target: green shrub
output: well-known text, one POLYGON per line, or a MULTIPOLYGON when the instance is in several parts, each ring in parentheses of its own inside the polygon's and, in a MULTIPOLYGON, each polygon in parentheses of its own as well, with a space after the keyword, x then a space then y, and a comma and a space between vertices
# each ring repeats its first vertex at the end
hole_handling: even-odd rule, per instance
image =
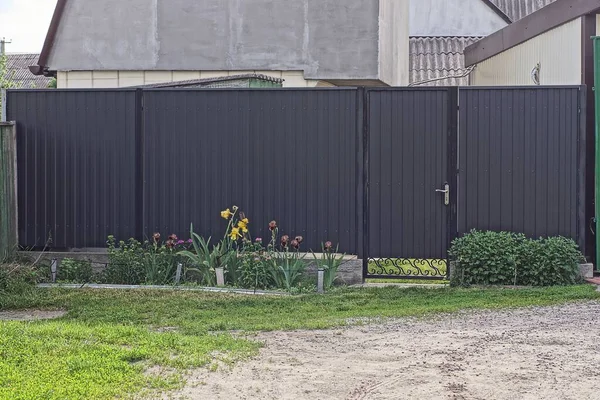
POLYGON ((77 283, 88 283, 92 281, 93 277, 93 271, 90 261, 81 260, 77 260, 69 258, 65 258, 60 263, 58 268, 57 281, 77 283))
POLYGON ((573 240, 561 237, 555 237, 537 240, 527 239, 524 235, 507 232, 473 231, 454 241, 449 252, 451 259, 455 264, 450 284, 463 286, 476 285, 527 285, 538 286, 567 285, 577 283, 579 275, 578 264, 584 259, 573 240))
POLYGON ((264 254, 257 252, 247 252, 240 255, 238 283, 240 287, 248 289, 266 289, 272 286, 270 269, 264 254))
POLYGON ((33 265, 14 262, 10 262, 6 263, 0 263, 0 295, 3 293, 22 293, 33 288, 36 283, 37 285, 39 277, 38 271, 33 265))
POLYGON ((562 237, 552 237, 548 238, 535 240, 529 240, 521 259, 521 273, 517 284, 524 285, 538 286, 567 285, 579 283, 581 279, 578 264, 585 261, 577 245, 573 240, 562 237))
POLYGON ((102 282, 110 284, 123 284, 138 285, 145 282, 145 274, 144 251, 141 243, 133 238, 126 241, 121 241, 117 243, 114 236, 109 236, 107 241, 109 262, 102 275, 102 282))

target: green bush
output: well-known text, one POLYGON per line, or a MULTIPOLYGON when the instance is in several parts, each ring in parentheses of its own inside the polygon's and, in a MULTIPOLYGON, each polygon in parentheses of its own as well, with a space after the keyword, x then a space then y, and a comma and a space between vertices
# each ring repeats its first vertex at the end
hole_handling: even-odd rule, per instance
POLYGON ((474 230, 454 241, 449 252, 451 259, 455 263, 451 281, 452 285, 466 286, 473 285, 517 285, 538 286, 567 285, 577 283, 579 278, 578 264, 584 259, 573 240, 561 237, 554 237, 536 240, 528 239, 523 235, 509 232, 483 232, 474 230))
POLYGON ((38 271, 34 266, 26 264, 14 262, 9 262, 5 263, 0 263, 0 295, 3 293, 21 293, 34 288, 34 285, 38 283, 39 276, 38 275, 38 271))
POLYGON ((519 280, 518 284, 536 286, 567 285, 577 283, 581 280, 578 264, 585 261, 577 245, 573 240, 561 237, 552 237, 548 238, 535 240, 529 240, 521 261, 522 267, 522 272, 519 276, 519 280))
POLYGON ((264 255, 257 252, 253 252, 251 253, 245 253, 241 255, 240 259, 238 283, 240 287, 248 289, 267 289, 272 285, 271 280, 271 275, 269 265, 265 259, 264 255))
POLYGON ((126 241, 121 241, 117 243, 114 236, 109 236, 107 241, 109 262, 102 276, 102 282, 110 284, 123 284, 138 285, 145 282, 145 274, 144 251, 141 243, 133 238, 126 241))
POLYGON ((92 271, 91 261, 77 260, 69 258, 65 258, 59 264, 57 276, 57 280, 62 282, 79 283, 90 283, 93 279, 93 269, 92 271))

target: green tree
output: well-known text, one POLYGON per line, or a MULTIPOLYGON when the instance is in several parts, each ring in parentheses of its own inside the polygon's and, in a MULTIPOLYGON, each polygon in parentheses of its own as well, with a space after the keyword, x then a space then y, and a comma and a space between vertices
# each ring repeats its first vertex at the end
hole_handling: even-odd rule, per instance
MULTIPOLYGON (((0 89, 5 89, 18 88, 19 84, 14 80, 14 71, 10 71, 8 68, 8 60, 6 54, 0 54, 0 89)), ((0 110, 2 110, 2 96, 0 96, 0 110)))

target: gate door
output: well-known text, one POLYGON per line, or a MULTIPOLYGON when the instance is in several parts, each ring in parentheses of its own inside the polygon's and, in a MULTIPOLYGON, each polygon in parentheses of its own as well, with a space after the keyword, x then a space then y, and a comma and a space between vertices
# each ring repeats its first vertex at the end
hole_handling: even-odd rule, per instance
POLYGON ((447 252, 450 243, 456 235, 457 116, 458 112, 456 88, 394 88, 368 90, 366 96, 368 122, 365 137, 365 244, 366 254, 363 265, 365 278, 434 279, 445 279, 449 271, 447 252))

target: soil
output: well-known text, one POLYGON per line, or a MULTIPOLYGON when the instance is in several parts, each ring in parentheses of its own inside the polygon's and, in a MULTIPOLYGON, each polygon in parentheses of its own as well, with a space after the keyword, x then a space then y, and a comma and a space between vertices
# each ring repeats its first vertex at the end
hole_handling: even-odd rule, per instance
POLYGON ((600 302, 586 302, 553 307, 458 313, 426 319, 400 319, 381 324, 357 326, 323 331, 302 331, 262 333, 253 338, 266 343, 258 357, 229 369, 212 372, 205 369, 192 372, 186 387, 172 398, 203 399, 436 399, 577 399, 600 399, 600 390, 597 386, 600 369, 600 352, 596 349, 600 336, 600 302))
POLYGON ((28 321, 48 319, 53 319, 61 317, 65 315, 67 311, 61 310, 56 310, 52 311, 44 310, 22 310, 20 311, 0 311, 0 321, 4 320, 21 321, 28 321))

